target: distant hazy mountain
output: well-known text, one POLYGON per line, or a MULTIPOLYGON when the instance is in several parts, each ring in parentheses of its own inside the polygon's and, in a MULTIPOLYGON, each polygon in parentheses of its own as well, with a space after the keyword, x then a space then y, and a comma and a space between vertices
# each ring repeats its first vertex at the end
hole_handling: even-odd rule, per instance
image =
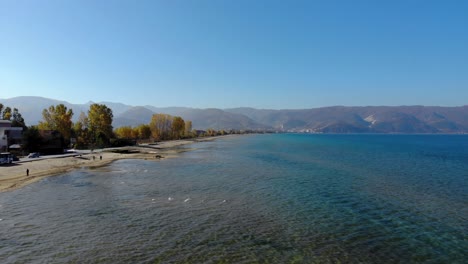
POLYGON ((332 133, 466 133, 468 130, 468 106, 456 107, 409 106, 388 107, 384 106, 352 107, 335 106, 329 107, 299 110, 258 110, 250 108, 245 108, 227 109, 226 111, 237 113, 241 113, 248 116, 260 124, 269 124, 275 128, 284 130, 332 133))
POLYGON ((163 113, 175 116, 179 116, 186 120, 192 121, 194 129, 205 129, 209 128, 218 129, 270 129, 271 126, 257 123, 250 118, 242 114, 232 113, 218 109, 213 108, 205 109, 200 109, 179 107, 159 108, 151 106, 146 107, 156 113, 163 113))
MULTIPOLYGON (((133 106, 123 104, 123 103, 105 102, 99 102, 99 104, 104 104, 108 107, 112 109, 113 113, 114 116, 118 116, 122 114, 132 108, 133 106)), ((86 107, 86 112, 89 108, 89 104, 90 106, 92 103, 91 101, 90 103, 88 103, 86 107)))
POLYGON ((154 112, 145 107, 137 106, 139 107, 133 107, 129 108, 125 111, 119 115, 114 116, 113 125, 114 127, 129 126, 137 126, 141 124, 147 124, 149 123, 154 112))
POLYGON ((72 104, 65 101, 61 101, 47 98, 32 96, 22 96, 8 99, 0 99, 0 103, 6 106, 13 108, 17 108, 24 118, 27 125, 35 125, 42 120, 42 110, 48 108, 52 105, 64 104, 68 108, 73 109, 75 121, 79 116, 81 111, 87 112, 89 108, 89 104, 81 104, 83 105, 72 104))
MULTIPOLYGON (((114 118, 113 127, 128 126, 135 126, 141 124, 148 124, 151 118, 154 113, 163 113, 181 117, 186 120, 191 120, 194 129, 205 129, 209 128, 218 129, 267 129, 272 127, 259 124, 244 115, 228 112, 218 109, 196 109, 180 107, 159 108, 152 106, 138 106, 134 107, 120 103, 106 102, 97 102, 106 105, 113 110, 114 118)), ((72 104, 64 101, 60 101, 41 97, 26 96, 7 99, 0 99, 0 103, 12 107, 17 107, 25 120, 27 125, 35 125, 42 120, 42 110, 52 105, 63 104, 74 110, 74 122, 78 119, 81 111, 86 113, 93 102, 89 102, 84 104, 72 104)))
MULTIPOLYGON (((323 133, 468 133, 468 106, 454 107, 420 106, 402 106, 394 107, 382 106, 350 107, 338 106, 297 110, 271 110, 248 108, 220 109, 200 109, 181 107, 160 108, 153 106, 131 106, 120 103, 106 102, 100 102, 111 108, 114 114, 114 127, 129 125, 133 126, 149 123, 154 113, 163 113, 175 116, 180 116, 186 120, 192 120, 194 129, 271 129, 281 131, 310 132, 323 133)), ((74 111, 76 121, 81 111, 87 112, 92 102, 84 104, 71 104, 67 102, 39 97, 25 97, 5 99, 0 99, 0 103, 12 107, 17 107, 29 126, 36 124, 42 119, 42 110, 52 105, 63 103, 74 111)))

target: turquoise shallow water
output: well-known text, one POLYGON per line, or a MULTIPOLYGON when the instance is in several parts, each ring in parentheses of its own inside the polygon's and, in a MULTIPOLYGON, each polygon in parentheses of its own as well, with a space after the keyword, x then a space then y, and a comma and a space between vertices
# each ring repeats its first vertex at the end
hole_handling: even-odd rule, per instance
POLYGON ((195 149, 182 154, 180 158, 159 161, 121 160, 106 167, 92 170, 86 168, 45 180, 15 191, 0 194, 0 263, 97 263, 306 263, 464 263, 468 256, 468 136, 444 135, 309 135, 283 134, 232 137, 186 146, 195 149))

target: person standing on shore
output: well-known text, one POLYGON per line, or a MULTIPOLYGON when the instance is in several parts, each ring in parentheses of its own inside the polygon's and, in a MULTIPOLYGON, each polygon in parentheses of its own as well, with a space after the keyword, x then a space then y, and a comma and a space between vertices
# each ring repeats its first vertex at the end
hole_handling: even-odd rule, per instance
POLYGON ((27 176, 29 176, 29 169, 27 169, 26 172, 27 176))

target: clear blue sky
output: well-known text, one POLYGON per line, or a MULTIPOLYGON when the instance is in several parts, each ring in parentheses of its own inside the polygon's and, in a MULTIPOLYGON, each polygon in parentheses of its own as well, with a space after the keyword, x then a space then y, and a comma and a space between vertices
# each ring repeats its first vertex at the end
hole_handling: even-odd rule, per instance
POLYGON ((468 1, 384 0, 302 1, 216 0, 159 1, 73 0, 0 0, 0 98, 30 95, 47 97, 77 103, 109 101, 138 105, 208 107, 226 108, 245 106, 260 108, 307 108, 336 105, 433 105, 452 106, 468 104, 468 1))

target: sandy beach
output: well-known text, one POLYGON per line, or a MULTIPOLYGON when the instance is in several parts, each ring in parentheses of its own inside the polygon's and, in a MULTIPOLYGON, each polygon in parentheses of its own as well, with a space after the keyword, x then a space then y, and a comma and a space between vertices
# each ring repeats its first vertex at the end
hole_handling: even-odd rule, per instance
POLYGON ((86 167, 91 168, 104 166, 114 161, 121 159, 142 159, 160 161, 169 158, 177 157, 178 154, 186 150, 178 149, 176 147, 198 142, 211 141, 220 137, 209 137, 207 138, 201 138, 190 140, 179 140, 160 142, 155 145, 144 145, 116 148, 111 148, 92 151, 85 151, 61 156, 57 155, 52 157, 45 156, 35 159, 22 159, 18 162, 14 162, 13 164, 0 166, 0 192, 14 190, 35 182, 44 178, 64 173, 76 169, 86 167), (26 174, 29 169, 29 175, 26 174))

